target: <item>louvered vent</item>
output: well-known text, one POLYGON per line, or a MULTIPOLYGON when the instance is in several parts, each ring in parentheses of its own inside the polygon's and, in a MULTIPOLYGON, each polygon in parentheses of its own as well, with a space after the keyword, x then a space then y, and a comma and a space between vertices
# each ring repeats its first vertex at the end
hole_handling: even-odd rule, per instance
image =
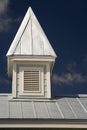
POLYGON ((40 84, 40 72, 37 70, 31 70, 27 71, 24 71, 24 91, 34 92, 38 92, 40 87, 39 88, 40 84))

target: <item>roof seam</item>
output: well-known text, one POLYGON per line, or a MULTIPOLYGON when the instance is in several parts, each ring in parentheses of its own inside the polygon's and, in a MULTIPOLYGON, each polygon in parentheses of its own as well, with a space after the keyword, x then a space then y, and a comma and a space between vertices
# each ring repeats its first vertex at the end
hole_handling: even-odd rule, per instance
POLYGON ((64 117, 62 110, 61 110, 59 105, 57 100, 56 104, 57 108, 60 113, 60 114, 62 117, 63 119, 64 117))
POLYGON ((86 114, 87 112, 87 110, 86 109, 79 99, 80 98, 76 98, 79 103, 85 112, 86 114))
POLYGON ((44 104, 46 108, 47 114, 48 112, 48 117, 50 118, 50 114, 49 113, 50 113, 47 106, 46 102, 45 101, 44 104))
POLYGON ((8 102, 8 106, 9 112, 8 110, 9 113, 8 114, 10 119, 10 102, 8 102))
POLYGON ((57 119, 57 121, 60 121, 62 118, 62 121, 67 121, 73 120, 77 121, 81 120, 83 123, 85 119, 86 121, 87 119, 87 113, 84 112, 83 107, 86 108, 87 104, 87 98, 83 99, 77 97, 73 98, 65 97, 61 99, 51 100, 44 100, 44 101, 40 99, 40 101, 37 99, 34 100, 33 98, 31 101, 31 98, 28 102, 21 100, 23 99, 14 101, 16 100, 14 99, 10 100, 6 97, 5 99, 4 96, 0 98, 0 117, 1 121, 3 117, 3 119, 12 119, 12 120, 16 119, 16 120, 20 119, 20 120, 22 119, 27 120, 25 119, 31 120, 35 119, 36 120, 44 120, 45 118, 45 122, 47 120, 53 120, 57 119), (73 116, 71 115, 72 113, 73 115, 73 116), (62 112, 62 116, 61 114, 62 112))
POLYGON ((32 102, 33 110, 34 114, 34 118, 38 117, 36 115, 36 111, 35 106, 33 100, 32 102))
POLYGON ((9 101, 9 119, 11 117, 11 113, 10 106, 11 103, 9 101))
POLYGON ((33 56, 33 40, 32 29, 32 17, 31 19, 31 53, 33 56))
MULTIPOLYGON (((18 45, 19 41, 21 42, 21 39, 24 33, 24 31, 25 31, 28 24, 30 20, 31 16, 30 16, 27 22, 21 35, 15 48, 13 52, 14 55, 14 51, 15 52, 18 45)), ((21 44, 20 43, 20 45, 21 45, 21 44)), ((21 48, 21 47, 20 46, 20 48, 21 48)))
POLYGON ((23 111, 22 106, 22 102, 20 102, 21 104, 21 113, 23 119, 23 111))
POLYGON ((65 98, 66 101, 70 108, 76 119, 78 119, 78 118, 72 107, 68 101, 69 100, 65 98))

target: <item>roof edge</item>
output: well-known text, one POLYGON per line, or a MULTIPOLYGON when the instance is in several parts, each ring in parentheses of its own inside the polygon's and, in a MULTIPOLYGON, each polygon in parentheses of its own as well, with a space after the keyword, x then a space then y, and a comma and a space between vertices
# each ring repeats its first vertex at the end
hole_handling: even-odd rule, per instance
POLYGON ((21 36, 26 25, 29 19, 29 16, 31 15, 29 15, 32 9, 30 8, 32 7, 29 7, 22 21, 17 33, 16 32, 16 36, 15 36, 13 41, 6 55, 7 56, 11 55, 13 53, 14 49, 12 49, 16 47, 21 36), (17 44, 14 44, 15 43, 17 44))
POLYGON ((23 119, 25 120, 21 119, 1 119, 0 122, 0 128, 87 128, 87 120, 76 120, 78 119, 72 120, 66 120, 68 119, 64 120, 63 118, 63 120, 51 119, 42 119, 44 120, 39 119, 41 120, 37 119, 39 120, 33 119, 23 119))

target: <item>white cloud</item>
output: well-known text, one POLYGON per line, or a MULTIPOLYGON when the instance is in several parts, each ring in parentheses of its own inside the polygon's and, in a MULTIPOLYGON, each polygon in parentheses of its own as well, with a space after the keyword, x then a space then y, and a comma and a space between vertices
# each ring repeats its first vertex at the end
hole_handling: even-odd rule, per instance
POLYGON ((81 84, 87 82, 87 77, 84 76, 79 73, 67 73, 60 75, 61 76, 54 74, 53 73, 52 79, 53 83, 55 83, 57 85, 65 85, 63 84, 68 85, 73 85, 74 83, 78 84, 76 83, 81 84))
POLYGON ((1 17, 0 20, 0 32, 6 32, 10 30, 8 29, 10 29, 12 24, 15 23, 22 21, 21 20, 20 16, 19 18, 12 19, 12 18, 8 16, 8 18, 6 15, 5 17, 1 17))
POLYGON ((6 13, 7 9, 8 11, 9 0, 0 0, 0 14, 6 13))
POLYGON ((16 23, 20 21, 22 19, 20 17, 14 18, 13 20, 13 18, 9 16, 7 12, 9 12, 9 6, 10 0, 0 0, 0 32, 8 32, 11 27, 13 23, 16 23))
POLYGON ((9 26, 9 22, 11 21, 7 14, 9 2, 9 0, 0 0, 0 32, 2 32, 8 30, 9 26))

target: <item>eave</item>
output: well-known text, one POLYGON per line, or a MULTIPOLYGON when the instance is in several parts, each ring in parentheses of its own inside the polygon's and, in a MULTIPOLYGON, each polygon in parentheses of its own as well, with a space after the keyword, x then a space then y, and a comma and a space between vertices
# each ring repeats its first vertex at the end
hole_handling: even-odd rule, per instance
POLYGON ((33 119, 28 120, 30 119, 22 119, 24 120, 16 119, 4 119, 6 120, 2 119, 0 121, 0 128, 54 128, 52 129, 56 128, 60 128, 62 129, 69 128, 73 128, 77 129, 82 128, 87 128, 87 120, 69 120, 71 119, 66 120, 68 119, 64 120, 59 119, 61 120, 57 120, 53 119, 54 120, 50 119, 45 119, 47 120, 43 119, 44 120, 38 119, 39 120, 35 119, 37 120, 33 119))
POLYGON ((10 77, 12 74, 12 68, 14 61, 16 63, 20 63, 24 64, 25 61, 25 63, 32 62, 43 62, 41 63, 45 62, 49 62, 51 65, 51 73, 55 62, 55 57, 51 56, 37 56, 39 55, 35 56, 29 56, 21 55, 23 56, 18 55, 16 56, 12 55, 14 56, 9 56, 7 57, 8 67, 7 72, 10 77), (33 59, 33 60, 32 61, 32 59, 33 59))

